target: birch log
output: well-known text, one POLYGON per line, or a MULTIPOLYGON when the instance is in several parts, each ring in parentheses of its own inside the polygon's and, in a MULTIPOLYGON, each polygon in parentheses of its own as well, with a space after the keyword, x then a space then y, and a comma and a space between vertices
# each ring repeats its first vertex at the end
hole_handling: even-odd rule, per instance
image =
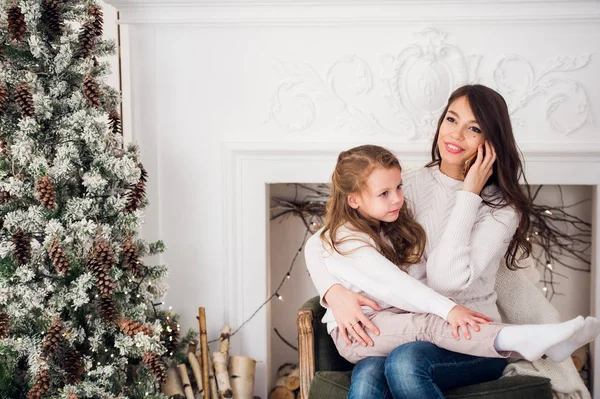
POLYGON ((188 346, 188 353, 191 353, 196 354, 197 348, 197 341, 195 340, 191 340, 188 346))
POLYGON ((217 389, 217 385, 214 372, 214 366, 212 361, 212 357, 209 357, 208 363, 209 367, 208 366, 209 372, 209 376, 210 398, 213 399, 219 399, 219 397, 217 389))
POLYGON ((231 329, 229 326, 225 325, 221 330, 221 334, 219 340, 220 341, 219 352, 220 352, 226 355, 226 359, 228 360, 229 356, 229 349, 230 343, 231 329))
POLYGON ((588 349, 587 345, 582 347, 581 347, 573 352, 571 356, 572 359, 577 371, 581 371, 586 363, 588 353, 588 349))
POLYGON ((174 367, 170 367, 167 372, 167 377, 165 383, 161 385, 161 390, 166 396, 170 397, 178 395, 184 396, 184 392, 180 382, 179 377, 177 371, 174 367))
POLYGON ((285 387, 293 391, 299 389, 300 385, 300 370, 299 368, 295 368, 286 378, 285 383, 285 387))
MULTIPOLYGON (((205 308, 199 306, 199 324, 200 344, 201 358, 202 382, 203 387, 207 387, 205 392, 206 392, 205 399, 210 399, 210 395, 208 390, 209 382, 209 370, 212 368, 209 361, 208 345, 206 325, 206 319, 205 308)), ((212 399, 219 399, 215 395, 212 399)))
POLYGON ((186 399, 195 399, 194 396, 193 389, 192 389, 188 374, 186 365, 185 364, 181 364, 177 366, 181 377, 181 381, 182 381, 186 399))
POLYGON ((256 360, 245 356, 231 356, 229 359, 229 367, 228 367, 233 393, 233 397, 236 399, 253 399, 255 373, 256 365, 256 360))
POLYGON ((214 352, 213 354, 215 373, 218 389, 219 396, 223 398, 232 398, 233 392, 231 386, 228 372, 227 367, 227 363, 228 359, 224 353, 220 352, 214 352))
POLYGON ((268 396, 268 399, 295 399, 295 393, 286 388, 282 386, 277 386, 271 390, 268 396))
POLYGON ((300 383, 300 376, 299 369, 298 365, 290 363, 286 363, 279 367, 277 374, 277 377, 276 381, 275 386, 282 386, 292 391, 299 389, 300 383))
POLYGON ((200 366, 196 357, 194 353, 190 352, 188 354, 188 360, 192 369, 193 374, 197 385, 198 391, 200 395, 200 398, 204 398, 204 391, 202 382, 200 366))

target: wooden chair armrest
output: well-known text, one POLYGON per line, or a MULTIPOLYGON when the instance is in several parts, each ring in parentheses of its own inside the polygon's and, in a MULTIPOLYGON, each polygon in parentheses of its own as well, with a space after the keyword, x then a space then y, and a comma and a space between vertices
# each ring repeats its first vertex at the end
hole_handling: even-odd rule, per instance
POLYGON ((313 315, 312 310, 308 309, 300 309, 298 312, 297 323, 299 347, 300 379, 300 398, 304 399, 308 399, 309 392, 311 383, 315 373, 314 342, 314 333, 312 325, 313 315))

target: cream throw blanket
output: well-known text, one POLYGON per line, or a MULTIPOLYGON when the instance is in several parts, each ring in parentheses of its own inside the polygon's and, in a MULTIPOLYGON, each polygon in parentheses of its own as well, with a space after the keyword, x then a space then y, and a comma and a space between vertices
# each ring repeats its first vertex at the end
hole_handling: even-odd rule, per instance
MULTIPOLYGON (((498 296, 497 303, 503 322, 513 324, 543 324, 561 322, 558 312, 534 284, 539 281, 539 275, 530 258, 519 263, 528 268, 516 271, 509 270, 503 261, 498 273, 495 286, 498 296)), ((551 379, 554 398, 565 399, 581 399, 592 398, 581 379, 571 359, 570 358, 560 363, 555 363, 550 360, 541 360, 530 362, 523 360, 511 361, 504 371, 503 376, 526 375, 546 377, 551 379)))

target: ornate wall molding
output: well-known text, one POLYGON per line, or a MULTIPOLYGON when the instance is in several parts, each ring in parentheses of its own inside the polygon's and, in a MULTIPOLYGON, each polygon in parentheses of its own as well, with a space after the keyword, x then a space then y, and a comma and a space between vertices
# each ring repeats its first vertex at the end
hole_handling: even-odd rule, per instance
MULTIPOLYGON (((592 54, 588 53, 578 56, 558 56, 547 61, 537 74, 533 65, 527 59, 515 54, 504 57, 499 60, 493 72, 493 77, 499 91, 503 94, 509 105, 509 110, 513 116, 520 110, 526 107, 534 97, 542 96, 546 99, 545 110, 546 118, 550 125, 558 131, 566 135, 575 131, 591 121, 591 113, 586 92, 584 86, 579 82, 566 76, 566 73, 583 68, 590 64, 592 54)), ((518 126, 524 126, 525 122, 521 118, 513 117, 513 122, 518 126)))
POLYGON ((381 72, 382 89, 374 89, 373 72, 367 61, 356 55, 345 56, 335 61, 322 76, 308 63, 277 62, 275 69, 283 78, 272 99, 268 122, 274 122, 289 133, 296 133, 311 129, 319 117, 327 120, 328 127, 357 134, 381 134, 413 140, 430 139, 436 127, 438 118, 451 92, 460 85, 488 80, 495 82, 495 89, 506 97, 516 130, 525 126, 524 119, 519 118, 519 112, 525 109, 536 96, 545 97, 545 118, 551 127, 564 134, 571 134, 592 121, 589 100, 582 83, 569 77, 569 73, 586 67, 591 63, 592 53, 554 57, 538 68, 522 56, 514 54, 501 58, 489 73, 478 71, 483 56, 478 54, 465 55, 459 47, 447 42, 447 34, 432 27, 415 33, 415 41, 403 49, 396 55, 384 54, 378 67, 381 72), (382 123, 381 112, 374 112, 364 106, 364 102, 383 103, 382 98, 387 101, 396 119, 393 125, 382 123), (321 112, 323 102, 340 104, 334 112, 330 107, 321 112), (340 94, 339 86, 354 87, 354 93, 340 94), (342 73, 341 65, 351 65, 354 73, 342 73), (369 101, 355 101, 360 97, 367 97, 369 101))

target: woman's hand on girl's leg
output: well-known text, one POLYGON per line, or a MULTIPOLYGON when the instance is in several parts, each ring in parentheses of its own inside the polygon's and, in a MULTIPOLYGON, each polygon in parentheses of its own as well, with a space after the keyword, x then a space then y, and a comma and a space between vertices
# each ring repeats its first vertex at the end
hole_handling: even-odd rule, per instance
POLYGON ((324 298, 328 306, 332 310, 341 335, 347 344, 351 345, 350 335, 360 344, 364 346, 372 346, 373 342, 364 329, 365 327, 376 335, 379 335, 379 331, 375 325, 365 316, 361 306, 367 306, 378 311, 382 308, 374 301, 364 296, 349 290, 338 284, 334 285, 325 293, 324 298))

